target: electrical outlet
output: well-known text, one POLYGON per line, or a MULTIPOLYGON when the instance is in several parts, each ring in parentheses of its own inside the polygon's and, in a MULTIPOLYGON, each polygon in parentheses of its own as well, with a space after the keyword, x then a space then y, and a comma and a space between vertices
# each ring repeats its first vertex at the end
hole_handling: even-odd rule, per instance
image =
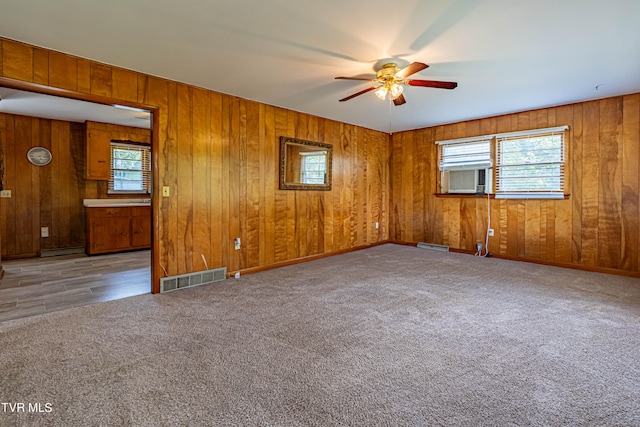
POLYGON ((44 238, 49 237, 49 227, 41 227, 41 237, 43 237, 44 238))
POLYGON ((491 236, 494 236, 494 229, 490 229, 488 230, 488 234, 491 238, 491 236))
POLYGON ((234 240, 234 244, 235 250, 239 250, 241 247, 241 242, 240 238, 235 238, 234 240))
POLYGON ((11 190, 3 190, 1 191, 0 192, 0 198, 11 198, 11 190))

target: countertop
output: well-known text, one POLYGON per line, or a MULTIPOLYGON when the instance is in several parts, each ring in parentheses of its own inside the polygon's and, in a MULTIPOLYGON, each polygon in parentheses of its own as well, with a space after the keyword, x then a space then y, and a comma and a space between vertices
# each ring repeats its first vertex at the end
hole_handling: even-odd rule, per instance
POLYGON ((151 199, 147 198, 143 198, 137 199, 138 198, 115 199, 83 199, 83 205, 88 208, 95 207, 126 207, 147 206, 151 206, 151 199))

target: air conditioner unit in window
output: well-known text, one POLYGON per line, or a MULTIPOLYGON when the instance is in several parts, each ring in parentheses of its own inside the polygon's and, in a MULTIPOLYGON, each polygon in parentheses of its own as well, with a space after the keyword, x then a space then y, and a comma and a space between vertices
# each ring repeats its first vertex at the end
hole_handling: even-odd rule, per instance
POLYGON ((462 170, 442 171, 442 193, 473 194, 491 193, 491 180, 490 169, 466 169, 462 170))

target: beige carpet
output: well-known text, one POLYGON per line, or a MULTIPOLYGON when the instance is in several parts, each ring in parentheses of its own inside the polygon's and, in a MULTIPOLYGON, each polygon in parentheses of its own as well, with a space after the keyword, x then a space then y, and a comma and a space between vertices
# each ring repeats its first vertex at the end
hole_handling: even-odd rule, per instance
POLYGON ((487 259, 389 244, 218 283, 161 295, 143 295, 112 302, 0 323, 0 425, 76 426, 97 425, 174 426, 178 425, 373 426, 528 426, 640 426, 640 280, 496 259, 487 259), (19 403, 25 403, 25 412, 10 412, 19 403))

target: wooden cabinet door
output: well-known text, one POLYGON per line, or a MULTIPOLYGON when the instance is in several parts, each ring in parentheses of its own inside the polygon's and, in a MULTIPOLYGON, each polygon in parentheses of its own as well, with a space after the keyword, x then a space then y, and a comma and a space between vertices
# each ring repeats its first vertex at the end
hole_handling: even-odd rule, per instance
POLYGON ((131 238, 131 246, 134 248, 150 247, 151 243, 151 216, 149 215, 147 216, 140 216, 131 218, 131 229, 132 233, 131 238))
POLYGON ((109 131, 94 129, 87 129, 86 148, 87 148, 86 161, 86 179, 91 180, 99 180, 108 181, 110 177, 110 169, 111 147, 110 148, 111 137, 109 131))
POLYGON ((127 250, 130 246, 130 218, 128 217, 108 217, 92 218, 90 226, 90 244, 89 253, 95 253, 112 252, 120 250, 127 250))

